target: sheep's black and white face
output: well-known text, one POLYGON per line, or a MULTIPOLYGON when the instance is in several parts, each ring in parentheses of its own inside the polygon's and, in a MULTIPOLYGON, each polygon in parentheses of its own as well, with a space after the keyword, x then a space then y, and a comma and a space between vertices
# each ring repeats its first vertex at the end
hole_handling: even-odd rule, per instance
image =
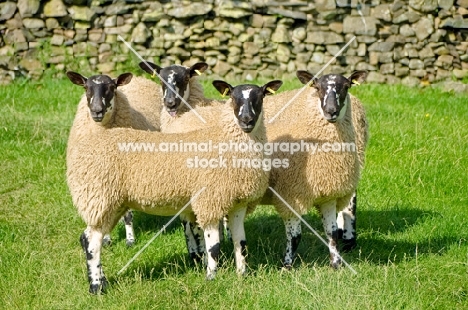
POLYGON ((140 67, 148 73, 153 74, 155 70, 162 80, 163 100, 163 104, 165 108, 171 116, 175 116, 182 106, 187 102, 190 95, 190 79, 195 76, 197 76, 207 69, 208 65, 205 63, 198 63, 190 67, 186 67, 178 65, 173 65, 163 68, 149 62, 140 62, 140 67))
MULTIPOLYGON (((348 78, 341 75, 333 74, 324 75, 318 79, 313 80, 311 85, 316 89, 320 100, 319 106, 319 110, 323 117, 329 122, 334 123, 344 118, 349 102, 348 89, 354 84, 358 84, 362 82, 367 78, 367 71, 356 71, 348 78)), ((297 71, 297 75, 303 84, 307 84, 313 79, 313 75, 305 71, 297 71)))
POLYGON ((76 72, 67 72, 67 75, 73 84, 83 86, 86 90, 86 95, 90 114, 94 121, 106 123, 112 113, 114 106, 115 93, 118 86, 126 85, 132 80, 132 74, 128 73, 124 73, 117 78, 113 79, 106 75, 95 75, 87 78, 76 72))
POLYGON ((235 117, 239 126, 243 131, 248 133, 254 131, 259 119, 263 112, 263 99, 266 95, 273 94, 282 85, 282 81, 277 80, 269 82, 263 86, 259 86, 246 84, 233 87, 226 82, 217 80, 212 83, 220 93, 224 95, 230 95, 232 102, 235 117))

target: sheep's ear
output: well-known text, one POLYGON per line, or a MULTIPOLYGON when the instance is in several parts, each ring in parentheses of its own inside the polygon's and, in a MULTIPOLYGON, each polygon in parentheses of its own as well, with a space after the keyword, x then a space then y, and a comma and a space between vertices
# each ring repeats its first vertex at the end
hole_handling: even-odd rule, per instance
POLYGON ((223 81, 220 80, 216 80, 212 82, 213 86, 223 95, 223 97, 231 94, 233 87, 229 84, 223 81))
POLYGON ((201 75, 201 73, 202 73, 208 68, 208 64, 203 62, 199 62, 190 67, 190 77, 201 75))
POLYGON ((315 84, 316 80, 315 78, 314 80, 314 75, 306 71, 302 70, 298 70, 296 73, 296 74, 298 78, 303 84, 307 84, 310 82, 311 82, 310 86, 312 86, 315 84), (313 79, 313 82, 310 81, 313 79))
POLYGON ((351 82, 351 86, 354 85, 358 85, 364 82, 366 79, 368 75, 368 71, 356 71, 351 74, 351 76, 347 79, 351 82))
POLYGON ((276 91, 282 86, 283 82, 280 80, 274 80, 269 82, 263 86, 262 87, 263 92, 264 96, 269 95, 275 94, 276 91))
POLYGON ((139 64, 140 68, 144 70, 146 72, 152 75, 154 74, 154 70, 155 71, 159 74, 162 68, 159 66, 151 62, 140 62, 139 64))
POLYGON ((67 76, 73 84, 79 85, 84 87, 86 83, 87 79, 87 78, 76 72, 70 71, 66 72, 67 76))
POLYGON ((133 76, 132 73, 124 73, 120 75, 115 79, 114 80, 117 86, 122 86, 127 84, 130 83, 131 80, 133 76))

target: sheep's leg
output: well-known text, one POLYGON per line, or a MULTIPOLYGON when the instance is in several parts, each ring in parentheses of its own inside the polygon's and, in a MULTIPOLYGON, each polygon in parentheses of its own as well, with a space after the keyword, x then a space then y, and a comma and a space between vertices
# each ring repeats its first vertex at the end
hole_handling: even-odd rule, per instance
POLYGON ((88 226, 88 227, 83 233, 80 238, 80 241, 84 251, 86 257, 89 283, 90 283, 89 292, 96 295, 99 291, 104 291, 108 283, 103 271, 100 258, 103 236, 102 231, 98 229, 94 229, 88 226))
POLYGON ((334 200, 321 205, 320 209, 322 216, 322 221, 326 235, 328 240, 328 244, 330 253, 330 263, 333 268, 337 269, 341 264, 341 258, 338 251, 337 247, 338 235, 338 229, 336 219, 336 200, 334 200))
POLYGON ((245 275, 246 273, 246 264, 245 260, 246 252, 246 242, 244 226, 244 221, 246 212, 246 208, 239 208, 229 213, 229 217, 230 219, 229 223, 229 227, 232 233, 232 239, 234 246, 234 250, 236 266, 236 270, 238 274, 245 275))
POLYGON ((126 245, 129 247, 133 246, 135 242, 134 232, 133 225, 133 213, 130 209, 129 211, 127 211, 123 218, 125 224, 126 236, 126 245))
POLYGON ((219 228, 219 221, 214 223, 207 224, 204 230, 204 234, 207 252, 207 277, 206 275, 207 280, 212 280, 215 278, 217 269, 217 262, 219 257, 220 251, 219 228))
POLYGON ((111 235, 110 234, 106 234, 103 238, 103 246, 110 246, 112 243, 111 235))
POLYGON ((338 213, 337 221, 338 225, 338 233, 339 239, 341 239, 343 244, 342 249, 345 252, 349 252, 357 246, 356 221, 356 206, 357 198, 356 193, 354 193, 348 205, 345 209, 338 213))
POLYGON ((232 241, 232 237, 231 232, 229 226, 229 216, 227 215, 223 217, 223 221, 222 226, 223 224, 225 231, 226 229, 226 237, 231 243, 232 241))
POLYGON ((283 218, 286 232, 286 251, 283 263, 284 268, 288 269, 292 269, 292 264, 296 254, 297 249, 301 239, 301 222, 299 218, 295 217, 288 218, 283 218))
POLYGON ((203 231, 200 227, 196 222, 194 214, 181 214, 180 216, 184 230, 185 237, 188 251, 190 258, 198 262, 200 261, 203 256, 205 252, 205 244, 203 236, 203 231))

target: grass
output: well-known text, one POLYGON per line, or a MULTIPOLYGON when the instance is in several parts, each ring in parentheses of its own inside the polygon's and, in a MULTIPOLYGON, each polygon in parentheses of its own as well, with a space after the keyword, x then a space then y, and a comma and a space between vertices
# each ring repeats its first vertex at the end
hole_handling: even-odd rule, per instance
MULTIPOLYGON (((172 224, 121 276, 116 274, 125 264, 169 219, 136 213, 135 223, 137 242, 134 248, 126 249, 123 225, 113 231, 114 245, 103 250, 103 264, 111 284, 108 294, 96 296, 88 294, 85 260, 78 239, 85 226, 72 205, 65 179, 65 156, 68 133, 82 89, 65 80, 49 80, 26 82, 0 87, 0 248, 0 302, 4 309, 78 309, 90 308, 111 309, 205 309, 209 308, 230 309, 447 309, 464 308, 468 303, 468 233, 466 229, 468 198, 467 174, 468 166, 468 137, 466 97, 431 89, 411 89, 403 86, 367 85, 352 88, 352 92, 362 100, 368 113, 371 137, 368 149, 366 166, 359 189, 358 212, 358 248, 343 257, 358 271, 355 276, 346 268, 336 271, 329 269, 327 249, 305 227, 294 272, 280 272, 279 266, 285 241, 283 224, 270 206, 261 206, 247 220, 249 277, 239 279, 235 274, 231 244, 225 242, 222 246, 223 254, 217 280, 206 282, 203 267, 193 265, 187 257, 181 224, 172 224)), ((304 218, 322 233, 319 216, 313 211, 304 218)), ((299 83, 290 83, 282 89, 300 87, 299 83)))

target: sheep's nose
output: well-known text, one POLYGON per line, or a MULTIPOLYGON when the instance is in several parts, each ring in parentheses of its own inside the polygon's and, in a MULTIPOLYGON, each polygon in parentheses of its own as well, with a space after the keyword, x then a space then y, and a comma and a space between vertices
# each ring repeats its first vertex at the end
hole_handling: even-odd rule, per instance
POLYGON ((242 114, 240 118, 241 121, 247 124, 251 122, 253 119, 253 117, 249 114, 242 114))
POLYGON ((166 106, 170 108, 174 107, 176 104, 174 98, 170 98, 172 99, 167 99, 166 102, 166 106))

